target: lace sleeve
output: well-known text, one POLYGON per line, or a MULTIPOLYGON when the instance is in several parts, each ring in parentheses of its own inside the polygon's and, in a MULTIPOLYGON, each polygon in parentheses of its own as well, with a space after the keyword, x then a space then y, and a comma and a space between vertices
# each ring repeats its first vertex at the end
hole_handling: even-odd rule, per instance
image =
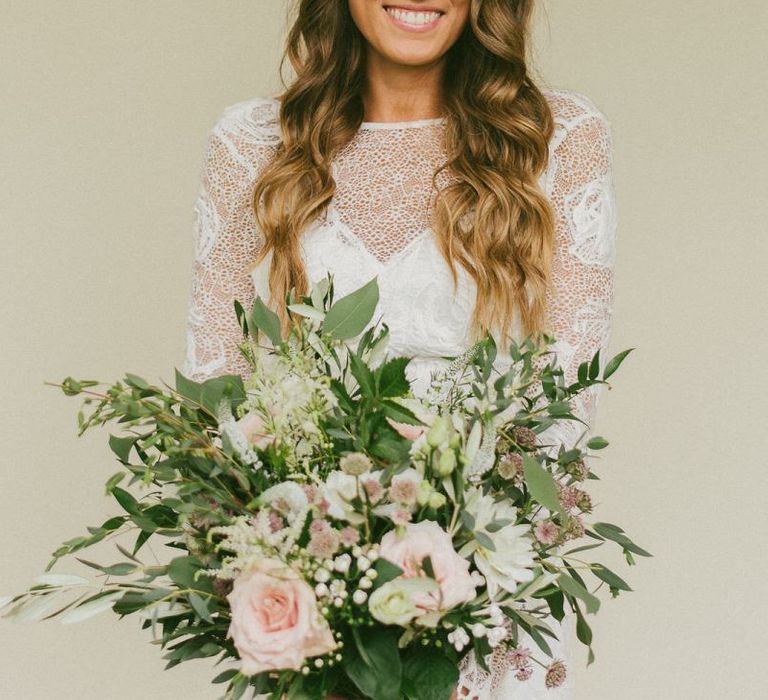
MULTIPOLYGON (((547 177, 547 191, 556 213, 556 239, 553 263, 553 286, 548 301, 548 325, 557 342, 553 348, 569 382, 576 381, 579 363, 590 359, 599 348, 604 361, 610 337, 614 289, 615 244, 617 220, 612 166, 613 156, 610 124, 602 113, 584 96, 557 92, 552 97, 557 126, 551 149, 551 159, 547 177)), ((457 696, 469 700, 532 700, 545 697, 554 700, 572 698, 573 674, 569 668, 565 683, 557 688, 546 688, 545 669, 534 663, 532 677, 523 681, 517 679, 504 651, 500 646, 487 660, 490 673, 481 669, 471 654, 465 657, 457 696)), ((567 612, 562 625, 553 618, 545 620, 560 636, 560 643, 550 641, 554 655, 568 666, 573 626, 572 615, 567 612)), ((562 421, 539 436, 543 443, 572 443, 581 435, 585 426, 575 421, 562 421)), ((580 395, 574 402, 574 414, 591 425, 595 417, 600 385, 580 395)), ((540 655, 539 647, 523 633, 521 643, 540 655)))
MULTIPOLYGON (((613 176, 613 153, 611 127, 606 117, 585 98, 578 95, 573 117, 554 150, 551 195, 557 218, 556 242, 553 263, 553 288, 548 301, 548 325, 556 340, 554 348, 568 384, 577 380, 578 366, 600 350, 601 366, 606 363, 612 325, 617 216, 613 176)), ((601 386, 597 384, 574 399, 574 414, 591 425, 595 418, 601 386)), ((573 442, 583 431, 585 426, 575 421, 566 421, 547 432, 547 437, 557 442, 573 442)))
POLYGON ((207 136, 198 194, 194 206, 194 257, 189 295, 185 358, 182 373, 197 381, 224 374, 246 374, 249 366, 237 349, 243 337, 233 308, 236 299, 249 309, 255 298, 253 282, 248 270, 261 246, 251 205, 253 188, 260 169, 266 164, 278 142, 275 117, 275 101, 268 98, 258 98, 226 108, 207 136))

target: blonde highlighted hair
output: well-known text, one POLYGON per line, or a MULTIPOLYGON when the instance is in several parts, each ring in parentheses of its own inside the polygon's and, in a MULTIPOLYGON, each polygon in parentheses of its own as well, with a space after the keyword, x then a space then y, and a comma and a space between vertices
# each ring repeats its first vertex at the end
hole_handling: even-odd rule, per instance
MULTIPOLYGON (((447 53, 442 88, 445 123, 444 134, 447 159, 444 166, 452 176, 450 184, 438 190, 432 214, 432 231, 456 281, 456 262, 464 267, 478 286, 472 332, 475 337, 494 330, 505 340, 516 322, 526 335, 543 332, 554 237, 554 215, 550 204, 537 182, 549 159, 549 143, 554 127, 550 105, 529 75, 526 53, 534 0, 472 0, 466 29, 447 53)), ((283 324, 288 324, 282 304, 291 287, 301 296, 309 290, 299 245, 300 234, 324 211, 336 191, 330 165, 336 153, 354 136, 364 118, 362 91, 365 78, 366 42, 351 18, 347 0, 298 0, 283 59, 290 61, 296 77, 279 97, 282 140, 277 152, 256 183, 253 200, 255 218, 265 239, 256 264, 272 251, 269 278, 272 305, 277 305, 283 324)))

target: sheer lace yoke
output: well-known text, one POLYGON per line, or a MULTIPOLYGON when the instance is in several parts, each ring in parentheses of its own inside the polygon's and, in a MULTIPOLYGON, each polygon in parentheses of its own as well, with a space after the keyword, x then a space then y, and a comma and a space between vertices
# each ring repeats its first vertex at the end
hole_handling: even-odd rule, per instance
MULTIPOLYGON (((329 207, 328 215, 352 244, 351 235, 381 264, 393 264, 415 241, 431 232, 431 213, 436 193, 432 183, 432 174, 444 164, 446 156, 442 143, 442 123, 433 119, 402 123, 364 123, 352 140, 338 153, 332 164, 332 171, 337 188, 329 207)), ((451 179, 443 170, 437 177, 437 187, 442 187, 451 179)))

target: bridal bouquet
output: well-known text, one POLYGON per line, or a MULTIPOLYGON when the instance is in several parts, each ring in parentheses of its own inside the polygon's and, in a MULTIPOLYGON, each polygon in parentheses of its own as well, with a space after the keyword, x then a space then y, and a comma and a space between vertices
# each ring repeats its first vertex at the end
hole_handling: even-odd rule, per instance
POLYGON ((376 280, 337 301, 329 277, 302 298, 288 297, 291 331, 283 336, 278 317, 259 298, 250 310, 234 304, 245 337, 241 349, 254 370, 246 380, 232 374, 197 383, 177 372, 175 388, 154 386, 133 373, 100 391, 99 383, 68 378, 59 385, 67 395, 83 397, 79 432, 112 421, 123 431, 110 437, 110 447, 123 467, 105 485, 122 512, 57 548, 45 573, 25 593, 0 601, 5 616, 24 621, 57 616, 70 623, 110 609, 120 616, 137 614, 164 650, 168 668, 201 656, 231 660, 212 682, 226 685, 225 697, 234 700, 248 692, 268 698, 320 700, 330 693, 381 700, 447 700, 456 684, 461 657, 473 650, 480 664, 501 645, 521 683, 530 677, 534 662, 547 667, 546 684, 554 688, 564 680, 565 665, 553 656, 547 640, 556 636, 545 619, 563 619, 566 605, 577 617, 577 637, 590 648, 592 635, 585 614, 597 612, 600 602, 591 587, 607 586, 614 597, 631 587, 604 564, 584 560, 585 552, 612 540, 633 565, 633 555, 650 556, 614 524, 590 521, 593 507, 586 485, 596 477, 584 457, 608 444, 594 436, 583 445, 546 441, 564 421, 576 421, 571 400, 594 385, 605 384, 629 352, 624 350, 601 368, 599 352, 579 369, 577 382, 568 385, 549 348, 554 339, 513 343, 501 357, 490 335, 434 375, 427 395, 416 398, 407 377, 408 357, 386 357, 387 326, 371 322, 378 299, 376 280), (121 559, 107 565, 76 557, 97 573, 95 582, 79 575, 50 572, 55 562, 113 537, 121 559), (143 552, 151 541, 171 550, 166 561, 147 563, 143 552), (521 643, 524 631, 538 652, 521 643))

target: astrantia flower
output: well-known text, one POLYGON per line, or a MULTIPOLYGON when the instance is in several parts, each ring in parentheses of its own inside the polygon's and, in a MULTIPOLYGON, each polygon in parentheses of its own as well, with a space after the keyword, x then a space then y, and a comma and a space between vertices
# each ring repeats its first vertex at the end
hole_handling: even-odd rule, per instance
POLYGON ((538 541, 546 545, 551 545, 555 543, 559 534, 559 528, 552 520, 541 520, 534 525, 534 533, 538 541))
POLYGON ((531 650, 526 647, 519 646, 509 651, 508 659, 510 664, 519 670, 529 664, 531 650))
POLYGON ((566 669, 564 663, 560 660, 556 660, 551 663, 547 669, 545 679, 545 684, 547 688, 553 688, 561 686, 566 678, 566 669))
POLYGON ((359 476, 364 474, 372 468, 372 463, 369 457, 363 453, 358 452, 355 452, 342 456, 339 462, 340 469, 346 474, 354 476, 359 476))
POLYGON ((521 455, 517 453, 512 452, 504 455, 500 458, 497 470, 500 477, 506 480, 511 480, 517 483, 521 482, 523 478, 523 459, 521 455))
POLYGON ((418 490, 422 480, 421 474, 415 469, 410 468, 392 477, 391 484, 389 490, 389 495, 391 500, 396 503, 410 507, 415 506, 417 500, 418 490))
POLYGON ((515 674, 515 678, 520 681, 525 681, 529 680, 532 675, 533 671, 532 666, 524 666, 518 670, 515 674))
POLYGON ((359 539, 359 532, 354 528, 350 527, 346 527, 341 530, 340 535, 342 543, 346 546, 349 547, 353 546, 358 543, 359 539))

